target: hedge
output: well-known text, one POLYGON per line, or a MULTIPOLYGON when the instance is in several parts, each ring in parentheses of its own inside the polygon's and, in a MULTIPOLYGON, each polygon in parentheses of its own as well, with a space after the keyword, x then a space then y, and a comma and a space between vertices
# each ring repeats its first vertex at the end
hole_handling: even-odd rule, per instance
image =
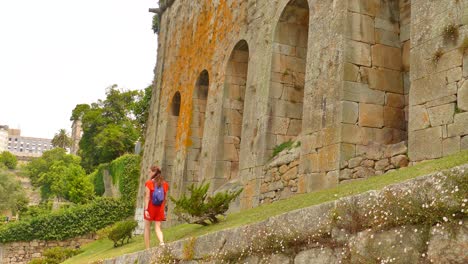
POLYGON ((96 170, 92 173, 90 175, 91 182, 93 183, 94 187, 95 194, 98 196, 102 196, 104 194, 105 190, 103 175, 103 171, 108 168, 109 165, 106 163, 104 164, 100 164, 96 170))
POLYGON ((113 184, 118 186, 122 199, 130 202, 135 203, 138 189, 141 157, 138 155, 126 154, 109 163, 102 164, 90 175, 95 188, 96 195, 101 196, 105 193, 103 177, 104 171, 108 169, 110 176, 111 174, 113 184))
POLYGON ((48 215, 39 216, 27 220, 10 223, 0 227, 0 242, 5 243, 17 241, 46 240, 62 240, 79 236, 91 233, 133 215, 134 211, 134 205, 124 200, 119 200, 111 198, 98 198, 91 203, 77 206, 53 212, 48 215))
POLYGON ((138 155, 128 154, 118 158, 110 163, 109 171, 112 176, 114 185, 118 183, 119 190, 121 194, 121 199, 128 201, 134 204, 136 202, 136 198, 138 189, 140 173, 140 167, 141 157, 138 155))

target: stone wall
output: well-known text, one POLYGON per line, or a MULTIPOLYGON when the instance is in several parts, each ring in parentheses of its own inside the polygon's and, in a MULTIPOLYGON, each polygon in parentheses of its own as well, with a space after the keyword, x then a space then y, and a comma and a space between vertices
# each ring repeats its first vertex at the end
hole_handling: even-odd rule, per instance
POLYGON ((409 152, 411 161, 427 160, 449 155, 467 148, 468 136, 468 110, 467 106, 468 100, 468 81, 468 52, 459 48, 468 36, 468 1, 445 1, 414 1, 412 11, 411 36, 411 67, 410 78, 412 85, 409 101, 409 152))
POLYGON ((79 248, 82 246, 95 240, 95 235, 90 235, 61 241, 42 241, 36 240, 28 242, 16 242, 5 244, 0 244, 0 264, 27 264, 33 259, 42 257, 43 252, 48 249, 55 247, 74 248, 79 248))
POLYGON ((187 184, 210 181, 212 193, 229 185, 242 185, 244 190, 234 210, 256 207, 260 202, 278 199, 297 193, 304 193, 335 186, 341 182, 383 173, 411 162, 437 158, 468 148, 468 91, 467 72, 468 52, 459 49, 468 33, 468 0, 412 1, 408 0, 275 0, 209 1, 174 0, 162 14, 155 79, 142 165, 136 217, 142 223, 143 194, 147 168, 152 164, 161 165, 166 179, 171 185, 171 195, 177 197, 184 192, 187 184), (274 168, 267 169, 273 148, 288 140, 300 141, 296 175, 286 183, 286 179, 269 180, 274 168), (451 25, 450 31, 458 31, 457 38, 444 40, 444 31, 451 25))
POLYGON ((468 263, 468 226, 466 215, 466 186, 461 188, 460 182, 466 182, 468 175, 468 164, 449 170, 435 173, 404 182, 388 186, 378 191, 373 191, 294 211, 270 218, 262 222, 174 242, 163 247, 157 247, 112 259, 104 260, 104 264, 145 263, 247 263, 253 264, 268 263, 286 263, 290 264, 315 263, 397 263, 401 264, 414 263, 468 263))

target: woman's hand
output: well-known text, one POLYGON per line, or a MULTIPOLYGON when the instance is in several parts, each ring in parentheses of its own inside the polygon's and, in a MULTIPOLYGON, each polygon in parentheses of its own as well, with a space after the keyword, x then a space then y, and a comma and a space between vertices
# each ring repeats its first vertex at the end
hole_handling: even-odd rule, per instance
POLYGON ((145 210, 144 214, 145 218, 150 218, 150 215, 148 210, 145 210))

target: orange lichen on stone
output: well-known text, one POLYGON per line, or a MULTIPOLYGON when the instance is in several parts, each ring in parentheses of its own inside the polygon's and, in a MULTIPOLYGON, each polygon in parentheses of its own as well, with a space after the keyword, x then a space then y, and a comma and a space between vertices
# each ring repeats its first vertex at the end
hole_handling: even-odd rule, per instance
MULTIPOLYGON (((229 43, 226 40, 226 32, 238 32, 240 27, 239 22, 242 18, 233 16, 232 10, 238 8, 241 3, 233 3, 229 7, 226 0, 221 0, 216 8, 210 0, 204 0, 201 4, 201 13, 191 12, 195 16, 188 19, 182 18, 178 18, 176 23, 173 26, 177 28, 176 32, 168 39, 166 48, 168 54, 165 58, 175 58, 167 61, 162 78, 162 99, 168 103, 176 91, 181 92, 181 107, 177 126, 176 145, 176 149, 180 149, 181 146, 187 147, 190 143, 190 125, 192 117, 192 111, 193 103, 192 98, 196 81, 200 72, 206 69, 209 71, 210 83, 210 88, 209 93, 216 92, 217 83, 223 80, 224 76, 217 76, 213 69, 224 69, 223 60, 215 60, 215 51, 223 42, 229 47, 229 43)), ((167 111, 170 111, 170 102, 167 106, 167 111)), ((239 14, 245 16, 245 12, 239 12, 239 14)))

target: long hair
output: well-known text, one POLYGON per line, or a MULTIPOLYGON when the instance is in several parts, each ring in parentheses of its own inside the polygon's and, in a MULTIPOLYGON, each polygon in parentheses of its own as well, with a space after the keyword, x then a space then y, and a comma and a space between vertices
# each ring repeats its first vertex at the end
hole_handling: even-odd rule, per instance
POLYGON ((154 174, 152 175, 151 180, 155 180, 154 181, 158 187, 161 187, 164 179, 163 178, 161 173, 161 169, 158 166, 152 165, 150 169, 154 174))

